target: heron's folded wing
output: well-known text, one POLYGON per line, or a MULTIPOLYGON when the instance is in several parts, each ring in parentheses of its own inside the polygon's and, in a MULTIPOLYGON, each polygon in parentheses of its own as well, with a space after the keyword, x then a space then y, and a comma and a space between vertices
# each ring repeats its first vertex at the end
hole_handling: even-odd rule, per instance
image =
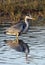
POLYGON ((6 30, 6 32, 9 31, 16 31, 21 32, 23 28, 23 24, 25 24, 21 22, 19 23, 18 23, 10 27, 6 30))
POLYGON ((11 27, 20 31, 22 31, 24 23, 22 22, 18 23, 15 25, 11 27))

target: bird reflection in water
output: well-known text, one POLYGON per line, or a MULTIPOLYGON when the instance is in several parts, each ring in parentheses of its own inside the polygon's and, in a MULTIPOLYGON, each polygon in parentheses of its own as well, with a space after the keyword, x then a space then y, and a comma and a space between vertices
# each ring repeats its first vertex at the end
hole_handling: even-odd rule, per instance
POLYGON ((28 59, 29 47, 26 42, 25 44, 24 41, 19 39, 15 39, 17 40, 5 40, 5 44, 6 42, 7 44, 8 45, 12 48, 19 52, 24 52, 26 56, 26 61, 28 59))

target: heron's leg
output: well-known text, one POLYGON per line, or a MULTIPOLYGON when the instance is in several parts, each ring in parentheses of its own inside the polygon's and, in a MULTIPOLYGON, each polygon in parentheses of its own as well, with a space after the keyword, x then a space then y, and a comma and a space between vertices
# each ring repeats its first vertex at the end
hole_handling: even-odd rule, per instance
POLYGON ((17 33, 16 37, 17 35, 17 40, 18 38, 19 33, 17 33))
POLYGON ((16 44, 18 44, 19 40, 20 39, 16 38, 16 44))
POLYGON ((17 39, 17 44, 19 41, 17 37, 17 39))

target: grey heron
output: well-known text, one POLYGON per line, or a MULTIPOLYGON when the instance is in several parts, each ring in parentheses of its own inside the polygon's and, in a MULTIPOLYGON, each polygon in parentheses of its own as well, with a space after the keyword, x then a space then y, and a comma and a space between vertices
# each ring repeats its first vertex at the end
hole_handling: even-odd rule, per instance
POLYGON ((4 40, 5 43, 13 49, 19 52, 24 52, 26 56, 26 59, 28 59, 28 53, 30 52, 29 47, 27 44, 27 42, 26 44, 23 40, 19 39, 14 39, 16 40, 4 40))
POLYGON ((33 16, 30 15, 29 16, 25 16, 25 21, 23 21, 25 22, 21 21, 18 23, 8 28, 5 32, 7 34, 12 35, 16 35, 18 39, 19 34, 25 33, 28 29, 29 28, 29 24, 27 20, 30 19, 34 19, 32 20, 36 19, 31 17, 33 16))

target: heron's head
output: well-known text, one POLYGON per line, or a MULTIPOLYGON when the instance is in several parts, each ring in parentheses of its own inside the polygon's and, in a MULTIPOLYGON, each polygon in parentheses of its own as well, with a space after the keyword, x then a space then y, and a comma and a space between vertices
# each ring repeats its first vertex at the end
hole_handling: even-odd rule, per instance
POLYGON ((35 18, 34 18, 30 15, 28 15, 24 18, 26 19, 35 20, 35 18))

